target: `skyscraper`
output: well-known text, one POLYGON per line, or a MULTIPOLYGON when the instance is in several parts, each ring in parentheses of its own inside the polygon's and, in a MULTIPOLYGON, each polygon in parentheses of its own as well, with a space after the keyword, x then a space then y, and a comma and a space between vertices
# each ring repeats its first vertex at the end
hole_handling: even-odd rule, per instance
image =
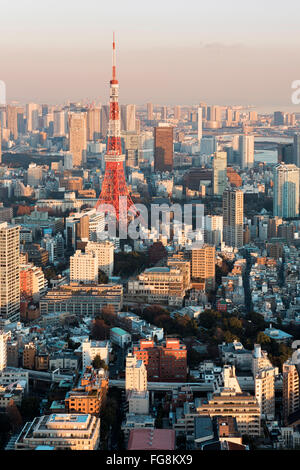
POLYGON ((109 119, 109 106, 107 105, 103 105, 101 108, 101 121, 100 125, 101 131, 101 135, 103 138, 106 137, 108 129, 109 119))
POLYGON ((174 119, 179 120, 180 120, 181 114, 181 107, 179 106, 175 106, 174 111, 174 119))
POLYGON ((27 129, 27 132, 31 132, 34 130, 38 129, 38 111, 39 107, 38 104, 34 103, 28 103, 26 106, 27 129))
POLYGON ((249 168, 253 167, 254 161, 254 136, 246 135, 243 135, 239 136, 239 144, 240 164, 241 168, 249 168))
POLYGON ((277 126, 284 125, 285 115, 284 113, 280 111, 276 111, 275 113, 274 111, 274 125, 277 126))
POLYGON ((131 131, 136 131, 136 105, 132 104, 128 104, 127 106, 126 104, 126 109, 125 126, 125 130, 130 132, 131 131))
POLYGON ((151 103, 147 103, 147 120, 148 120, 152 121, 153 119, 153 104, 151 103))
POLYGON ((20 246, 19 233, 20 227, 11 225, 6 222, 0 224, 0 322, 4 323, 6 321, 19 321, 20 303, 20 253, 19 255, 20 246))
POLYGON ((201 143, 202 135, 202 124, 203 112, 201 107, 199 107, 198 110, 198 116, 197 131, 197 135, 199 145, 201 143))
POLYGON ((18 137, 18 116, 17 112, 18 108, 17 107, 12 105, 8 105, 7 108, 7 127, 10 131, 12 137, 15 141, 18 137))
POLYGON ((243 245, 243 227, 244 205, 243 193, 241 190, 233 189, 229 189, 224 191, 223 196, 223 225, 224 223, 223 235, 226 245, 239 248, 243 245))
POLYGON ((92 141, 100 138, 101 130, 101 108, 99 107, 92 107, 88 109, 87 116, 87 140, 92 141))
POLYGON ((69 149, 73 156, 73 166, 81 167, 86 161, 87 139, 86 113, 70 113, 69 118, 69 149))
POLYGON ((155 171, 173 171, 173 127, 169 126, 163 126, 154 127, 154 167, 155 171))
POLYGON ((227 182, 227 152, 215 152, 213 159, 213 194, 221 197, 226 188, 227 182))
POLYGON ((53 133, 54 137, 58 137, 66 135, 65 134, 65 112, 60 110, 56 110, 53 114, 53 123, 54 129, 53 133))
POLYGON ((300 169, 296 165, 290 164, 284 164, 282 163, 277 165, 274 170, 274 186, 273 209, 273 215, 280 217, 299 217, 299 183, 300 169))
POLYGON ((292 162, 288 162, 285 160, 283 160, 287 163, 291 163, 295 164, 299 169, 300 167, 300 135, 299 133, 295 133, 297 134, 294 134, 293 154, 293 160, 292 162))
POLYGON ((167 106, 164 105, 162 108, 161 113, 161 119, 164 121, 168 120, 167 119, 167 106))

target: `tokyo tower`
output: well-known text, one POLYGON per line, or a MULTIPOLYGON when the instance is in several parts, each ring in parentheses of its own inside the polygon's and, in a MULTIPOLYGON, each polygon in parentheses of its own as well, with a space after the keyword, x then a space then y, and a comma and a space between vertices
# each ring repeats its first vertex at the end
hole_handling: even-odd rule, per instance
POLYGON ((113 34, 113 51, 112 78, 110 81, 110 110, 108 130, 107 150, 105 157, 105 173, 100 196, 95 207, 98 211, 102 210, 101 205, 111 205, 102 208, 106 212, 116 213, 115 214, 118 221, 128 215, 134 216, 138 214, 127 188, 124 171, 124 164, 125 156, 122 154, 120 128, 120 116, 118 99, 119 89, 119 84, 116 78, 116 58, 115 37, 113 34), (127 215, 126 213, 126 206, 119 207, 120 196, 125 202, 127 207, 127 215))

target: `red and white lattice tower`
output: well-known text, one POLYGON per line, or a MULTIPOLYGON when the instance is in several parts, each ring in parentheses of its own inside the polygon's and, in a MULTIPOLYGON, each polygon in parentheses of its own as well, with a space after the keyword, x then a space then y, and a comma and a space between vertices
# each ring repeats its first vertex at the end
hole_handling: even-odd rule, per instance
MULTIPOLYGON (((96 209, 101 210, 101 205, 105 204, 113 206, 117 220, 126 216, 126 207, 119 208, 119 198, 122 196, 127 198, 127 214, 132 217, 138 214, 127 188, 124 171, 124 165, 125 157, 122 153, 120 127, 120 116, 118 99, 119 87, 118 81, 116 78, 116 60, 115 37, 113 34, 113 53, 112 76, 112 80, 110 80, 110 111, 108 131, 107 149, 105 157, 105 173, 100 196, 96 204, 96 209)), ((109 213, 109 209, 104 209, 109 213)))

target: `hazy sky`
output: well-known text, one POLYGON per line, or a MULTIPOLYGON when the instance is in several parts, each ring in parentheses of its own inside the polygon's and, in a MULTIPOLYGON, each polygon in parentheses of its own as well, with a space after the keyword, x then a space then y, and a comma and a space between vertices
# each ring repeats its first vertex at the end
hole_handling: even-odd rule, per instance
POLYGON ((163 104, 195 104, 202 100, 212 104, 253 104, 259 107, 291 108, 299 112, 300 108, 291 104, 291 82, 300 78, 299 54, 300 42, 299 28, 300 0, 208 0, 106 0, 0 0, 0 78, 6 82, 8 102, 13 100, 58 103, 68 100, 95 99, 104 103, 108 100, 108 83, 111 73, 111 52, 112 32, 116 30, 117 46, 117 64, 120 83, 120 102, 141 104, 150 101, 163 104))

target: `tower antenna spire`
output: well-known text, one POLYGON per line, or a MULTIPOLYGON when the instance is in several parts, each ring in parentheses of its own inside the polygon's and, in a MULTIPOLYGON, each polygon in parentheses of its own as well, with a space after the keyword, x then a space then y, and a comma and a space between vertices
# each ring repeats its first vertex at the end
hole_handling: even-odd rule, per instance
POLYGON ((113 32, 113 47, 112 68, 112 80, 116 80, 116 54, 115 37, 115 32, 113 32))

